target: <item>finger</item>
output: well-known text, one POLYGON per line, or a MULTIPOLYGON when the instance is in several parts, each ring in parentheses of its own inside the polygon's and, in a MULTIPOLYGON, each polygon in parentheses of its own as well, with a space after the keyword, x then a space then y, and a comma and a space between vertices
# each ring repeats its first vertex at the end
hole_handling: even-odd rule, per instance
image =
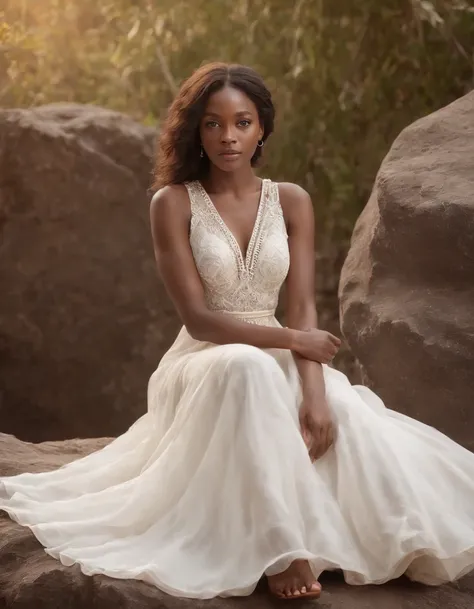
POLYGON ((315 448, 314 455, 314 460, 318 459, 324 455, 325 447, 325 442, 324 433, 321 433, 319 437, 319 441, 316 446, 315 448))
POLYGON ((340 347, 341 343, 341 340, 337 337, 334 335, 330 333, 328 333, 328 336, 331 341, 336 347, 340 347))
POLYGON ((311 457, 313 462, 317 460, 321 457, 322 453, 321 449, 321 445, 318 441, 318 443, 314 445, 313 452, 312 450, 311 457))
POLYGON ((310 454, 311 458, 313 461, 317 459, 319 457, 321 440, 321 431, 319 427, 318 427, 312 431, 312 445, 310 450, 310 454))
POLYGON ((332 421, 329 430, 329 434, 328 441, 329 441, 328 445, 328 449, 335 444, 335 426, 333 422, 332 421))
POLYGON ((305 427, 304 429, 303 427, 302 434, 303 440, 308 450, 310 450, 312 443, 312 438, 310 433, 308 429, 305 427))
POLYGON ((328 363, 333 359, 334 355, 332 349, 330 349, 328 348, 325 352, 325 363, 328 363))
POLYGON ((331 424, 326 424, 321 431, 321 441, 319 447, 318 454, 318 458, 322 457, 327 451, 330 445, 331 424))
POLYGON ((332 434, 332 430, 331 432, 332 427, 330 423, 326 429, 324 447, 324 454, 327 452, 331 445, 332 439, 331 441, 332 434))
POLYGON ((328 428, 324 427, 321 431, 321 438, 320 443, 318 449, 318 458, 319 458, 325 454, 327 447, 327 429, 328 428))
POLYGON ((312 462, 313 459, 312 454, 313 452, 315 440, 313 429, 308 427, 308 444, 307 442, 308 453, 312 462))
POLYGON ((311 461, 314 461, 314 452, 317 448, 318 440, 317 432, 313 430, 309 432, 310 434, 310 440, 308 446, 308 451, 311 461))
POLYGON ((300 411, 299 419, 300 425, 300 429, 303 440, 309 451, 311 446, 312 440, 311 432, 309 428, 306 416, 300 411))
POLYGON ((328 450, 334 443, 334 430, 333 425, 331 425, 328 432, 328 450))

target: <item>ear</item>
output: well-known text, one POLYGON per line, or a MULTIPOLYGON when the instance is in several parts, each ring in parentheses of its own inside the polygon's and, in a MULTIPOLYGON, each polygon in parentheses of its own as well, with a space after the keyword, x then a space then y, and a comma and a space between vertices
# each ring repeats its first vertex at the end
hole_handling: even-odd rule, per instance
POLYGON ((260 128, 259 133, 259 140, 262 140, 264 133, 264 132, 263 128, 260 128))

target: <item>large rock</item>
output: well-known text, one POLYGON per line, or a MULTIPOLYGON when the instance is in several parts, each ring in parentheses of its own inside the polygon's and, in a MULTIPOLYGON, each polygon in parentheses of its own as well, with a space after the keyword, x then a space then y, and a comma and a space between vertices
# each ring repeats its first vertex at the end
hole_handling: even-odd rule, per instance
POLYGON ((395 141, 379 170, 371 196, 355 227, 350 250, 342 270, 339 292, 342 328, 353 352, 363 366, 367 382, 377 391, 389 407, 417 418, 440 429, 468 448, 474 449, 474 109, 474 92, 407 127, 395 141))
POLYGON ((171 343, 180 325, 157 277, 150 234, 148 205, 155 132, 118 113, 92 106, 61 104, 26 110, 0 111, 0 293, 0 414, 1 430, 31 441, 120 434, 146 410, 147 380, 165 350, 171 343))
MULTIPOLYGON (((210 601, 199 601, 170 597, 150 585, 138 581, 113 579, 100 575, 84 576, 77 565, 66 567, 46 553, 29 529, 13 522, 4 512, 0 510, 0 605, 13 609, 49 609, 67 607, 71 609, 179 609, 235 609, 236 603, 245 609, 269 609, 282 603, 269 599, 264 580, 250 597, 243 599, 217 599, 210 601)), ((413 584, 404 579, 382 586, 348 587, 339 575, 323 575, 324 592, 319 603, 297 603, 299 607, 320 607, 326 609, 381 609, 471 609, 474 604, 474 577, 466 577, 456 584, 433 588, 413 584)), ((49 470, 101 448, 109 442, 109 438, 30 444, 0 432, 0 476, 12 475, 25 471, 36 472, 49 470)))

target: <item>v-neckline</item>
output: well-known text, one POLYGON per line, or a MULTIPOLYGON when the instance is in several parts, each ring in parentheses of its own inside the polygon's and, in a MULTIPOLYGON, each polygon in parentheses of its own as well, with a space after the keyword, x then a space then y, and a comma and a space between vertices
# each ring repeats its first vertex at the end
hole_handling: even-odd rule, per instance
POLYGON ((257 250, 255 246, 261 223, 266 197, 266 187, 267 179, 262 179, 257 212, 249 241, 244 255, 240 246, 235 236, 227 224, 223 219, 213 202, 209 194, 200 181, 197 181, 198 186, 212 214, 220 226, 223 232, 227 237, 237 257, 240 268, 251 273, 255 263, 257 250))

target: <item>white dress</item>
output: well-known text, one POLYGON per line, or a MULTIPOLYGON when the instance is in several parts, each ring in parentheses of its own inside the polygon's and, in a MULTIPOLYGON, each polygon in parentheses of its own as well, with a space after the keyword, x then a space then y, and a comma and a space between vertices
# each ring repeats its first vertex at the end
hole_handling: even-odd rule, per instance
MULTIPOLYGON (((242 344, 219 345, 193 340, 184 327, 149 380, 147 412, 107 447, 50 473, 24 474, 0 479, 0 507, 19 523, 30 527, 49 554, 67 565, 78 563, 84 573, 144 580, 173 595, 198 598, 251 594, 262 575, 283 571, 296 558, 308 559, 316 576, 326 569, 342 569, 348 584, 382 583, 405 572, 410 578, 434 585, 459 577, 474 567, 474 455, 432 428, 387 408, 375 394, 362 386, 352 386, 344 374, 323 365, 328 400, 337 428, 337 441, 324 457, 312 464, 300 433, 297 414, 301 393, 296 365, 289 350, 263 350, 242 344)), ((208 307, 253 323, 280 326, 274 315, 278 294, 289 267, 287 236, 276 184, 265 179, 253 233, 245 261, 237 243, 198 181, 187 185, 192 209, 190 240, 197 268, 204 283, 208 307)))

